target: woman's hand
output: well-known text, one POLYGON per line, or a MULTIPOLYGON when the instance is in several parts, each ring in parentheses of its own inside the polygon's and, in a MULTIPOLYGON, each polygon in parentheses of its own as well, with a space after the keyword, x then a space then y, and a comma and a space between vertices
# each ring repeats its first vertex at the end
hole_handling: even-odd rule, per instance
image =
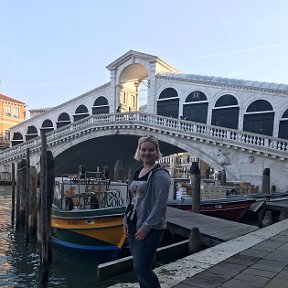
POLYGON ((145 239, 145 238, 148 234, 149 233, 143 230, 144 229, 139 228, 135 234, 135 239, 139 241, 141 241, 145 239))

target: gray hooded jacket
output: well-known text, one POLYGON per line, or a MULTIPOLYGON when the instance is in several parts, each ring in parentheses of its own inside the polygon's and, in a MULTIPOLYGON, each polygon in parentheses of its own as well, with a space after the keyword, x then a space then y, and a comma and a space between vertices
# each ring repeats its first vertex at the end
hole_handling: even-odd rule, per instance
MULTIPOLYGON (((137 214, 137 228, 138 230, 141 226, 146 232, 150 232, 151 229, 155 229, 158 230, 166 228, 166 209, 170 186, 171 178, 167 170, 162 166, 156 169, 151 171, 148 177, 147 183, 147 187, 143 198, 136 212, 137 214)), ((128 224, 127 223, 126 214, 124 218, 124 223, 128 224)))

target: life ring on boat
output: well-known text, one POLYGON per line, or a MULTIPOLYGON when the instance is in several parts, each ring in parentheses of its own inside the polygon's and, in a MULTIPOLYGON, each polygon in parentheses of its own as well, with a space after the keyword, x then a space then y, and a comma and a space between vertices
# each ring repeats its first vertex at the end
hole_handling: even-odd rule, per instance
POLYGON ((67 197, 65 201, 65 207, 66 211, 68 211, 72 210, 74 205, 73 202, 72 198, 71 197, 67 197))
POLYGON ((95 194, 94 196, 93 193, 90 198, 90 205, 91 209, 98 209, 99 207, 99 202, 95 194))

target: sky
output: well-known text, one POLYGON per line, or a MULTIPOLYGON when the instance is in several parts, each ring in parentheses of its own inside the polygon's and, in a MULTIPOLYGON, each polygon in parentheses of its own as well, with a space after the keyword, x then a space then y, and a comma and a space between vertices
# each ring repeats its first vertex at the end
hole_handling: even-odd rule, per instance
POLYGON ((144 0, 24 0, 0 0, 0 93, 26 103, 28 110, 42 108, 54 107, 110 81, 110 74, 106 66, 130 50, 134 50, 157 56, 183 73, 288 84, 288 0, 144 0))

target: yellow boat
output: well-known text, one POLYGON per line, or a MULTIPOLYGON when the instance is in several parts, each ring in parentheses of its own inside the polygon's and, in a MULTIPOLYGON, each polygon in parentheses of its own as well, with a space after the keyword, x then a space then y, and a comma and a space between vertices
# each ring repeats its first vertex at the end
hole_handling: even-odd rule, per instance
POLYGON ((63 247, 83 251, 95 252, 98 254, 109 254, 116 257, 126 243, 126 236, 123 232, 123 218, 126 206, 127 188, 127 184, 119 182, 110 183, 109 190, 104 182, 106 189, 101 188, 103 181, 98 179, 90 180, 88 186, 86 181, 69 181, 64 179, 56 184, 61 189, 55 192, 60 196, 60 207, 53 205, 51 222, 52 234, 52 242, 63 247))

